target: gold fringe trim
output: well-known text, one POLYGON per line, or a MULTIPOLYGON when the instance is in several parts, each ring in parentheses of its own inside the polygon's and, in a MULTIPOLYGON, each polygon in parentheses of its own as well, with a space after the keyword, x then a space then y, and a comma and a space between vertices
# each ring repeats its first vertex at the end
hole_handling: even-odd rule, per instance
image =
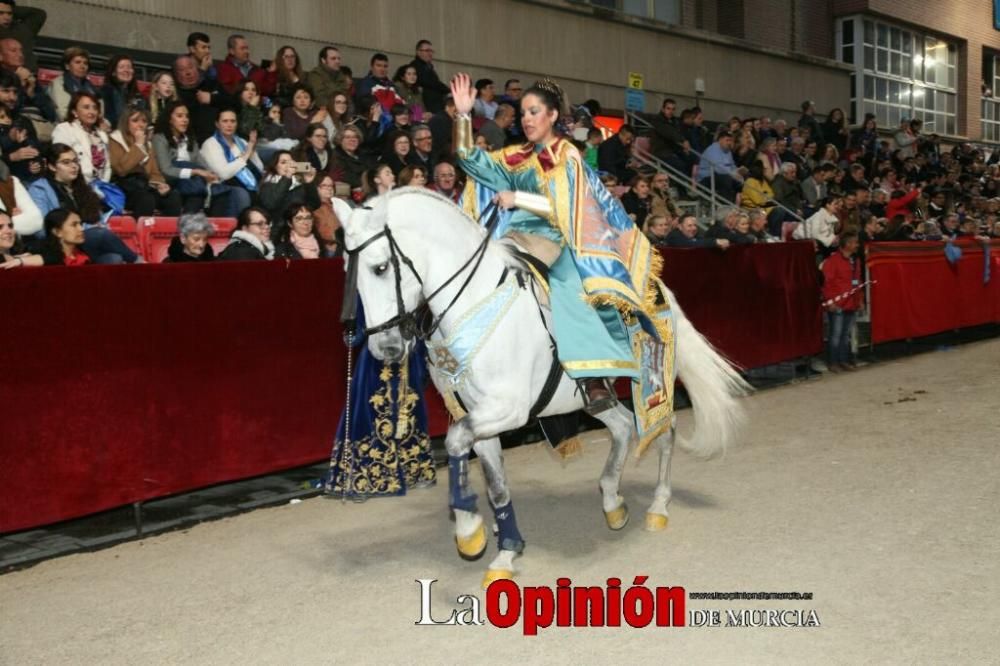
POLYGON ((583 443, 579 436, 574 436, 560 443, 554 450, 555 452, 563 462, 568 462, 574 459, 581 457, 583 453, 583 443))

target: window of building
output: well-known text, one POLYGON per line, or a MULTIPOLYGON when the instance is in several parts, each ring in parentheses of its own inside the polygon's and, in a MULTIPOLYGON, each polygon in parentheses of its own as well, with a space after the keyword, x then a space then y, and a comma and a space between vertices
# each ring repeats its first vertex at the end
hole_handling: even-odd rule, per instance
POLYGON ((984 59, 984 81, 985 87, 983 92, 981 113, 982 133, 982 141, 1000 143, 1000 56, 994 55, 987 55, 984 59))
POLYGON ((677 25, 681 23, 680 8, 681 0, 579 0, 587 4, 618 11, 625 14, 658 20, 668 24, 677 25))
POLYGON ((924 131, 953 135, 957 133, 957 54, 957 45, 922 33, 861 16, 838 20, 838 54, 841 61, 854 65, 856 74, 852 77, 851 122, 859 122, 864 113, 874 113, 880 126, 890 128, 898 125, 904 117, 924 120, 924 131))

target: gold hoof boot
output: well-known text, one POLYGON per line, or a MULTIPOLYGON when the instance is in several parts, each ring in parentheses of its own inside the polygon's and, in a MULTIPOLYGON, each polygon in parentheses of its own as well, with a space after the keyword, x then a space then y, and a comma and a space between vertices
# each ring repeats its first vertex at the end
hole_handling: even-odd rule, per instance
POLYGON ((647 513, 645 521, 645 530, 651 532, 664 531, 668 524, 668 516, 654 513, 647 513))
POLYGON ((514 576, 514 571, 507 569, 488 569, 484 575, 482 583, 482 587, 484 590, 488 588, 490 584, 498 580, 512 580, 514 576))
POLYGON ((487 545, 487 539, 486 535, 485 524, 481 522, 478 528, 469 536, 463 537, 456 535, 455 539, 458 552, 463 559, 471 561, 479 559, 485 552, 487 545))
POLYGON ((623 501, 619 507, 609 512, 605 512, 606 522, 610 530, 617 531, 622 529, 629 523, 629 513, 627 504, 623 501))

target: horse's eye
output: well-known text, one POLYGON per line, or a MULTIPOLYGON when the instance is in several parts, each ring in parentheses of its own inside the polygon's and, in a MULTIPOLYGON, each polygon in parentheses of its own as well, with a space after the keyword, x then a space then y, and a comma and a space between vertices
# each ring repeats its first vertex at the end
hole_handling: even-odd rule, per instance
POLYGON ((389 263, 385 262, 374 267, 373 271, 376 276, 381 276, 387 271, 389 263))

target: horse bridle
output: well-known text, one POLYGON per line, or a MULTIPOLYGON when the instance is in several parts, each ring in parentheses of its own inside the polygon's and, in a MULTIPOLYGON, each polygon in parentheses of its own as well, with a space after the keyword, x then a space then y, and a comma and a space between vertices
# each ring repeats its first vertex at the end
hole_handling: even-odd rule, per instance
POLYGON ((464 292, 481 263, 493 232, 499 220, 499 209, 496 203, 490 203, 482 213, 479 222, 488 215, 485 236, 477 249, 461 267, 420 303, 414 311, 407 311, 403 302, 402 291, 401 264, 406 266, 423 288, 424 283, 409 257, 401 249, 387 223, 383 230, 372 236, 354 249, 348 251, 349 261, 341 321, 353 321, 356 303, 358 255, 381 237, 387 240, 390 251, 389 263, 393 267, 397 308, 397 314, 384 322, 366 328, 362 335, 369 336, 397 327, 405 341, 414 338, 428 339, 437 329, 444 317, 464 292), (429 303, 462 274, 472 264, 472 268, 452 300, 424 331, 420 324, 429 311, 429 303))

